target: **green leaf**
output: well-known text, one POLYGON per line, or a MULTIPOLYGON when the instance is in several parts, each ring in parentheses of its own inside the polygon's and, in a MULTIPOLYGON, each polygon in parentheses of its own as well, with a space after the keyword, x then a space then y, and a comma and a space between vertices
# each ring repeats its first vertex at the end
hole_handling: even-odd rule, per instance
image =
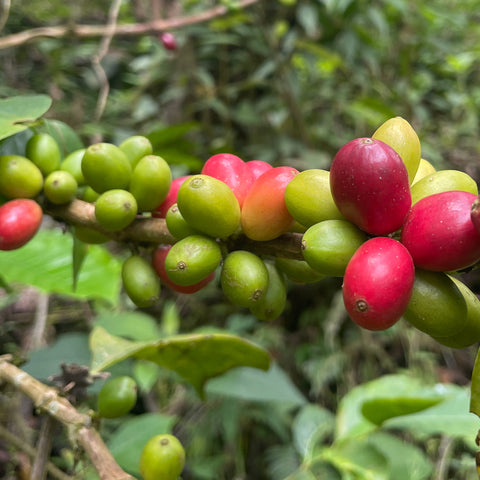
POLYGON ((45 131, 55 138, 64 157, 65 156, 74 151, 84 148, 84 144, 76 132, 68 125, 62 121, 56 120, 44 119, 43 123, 45 127, 45 131))
POLYGON ((94 327, 90 337, 90 346, 93 356, 91 366, 93 372, 104 370, 119 362, 128 358, 133 357, 151 361, 176 372, 192 385, 202 397, 205 382, 210 378, 220 375, 237 366, 249 366, 265 370, 269 368, 270 360, 269 353, 249 341, 236 336, 227 334, 189 334, 173 336, 167 339, 145 342, 136 342, 111 335, 101 327, 94 327))
POLYGON ((245 400, 268 402, 279 402, 289 404, 293 406, 305 404, 306 400, 281 368, 277 364, 273 363, 268 371, 263 372, 255 369, 246 367, 236 368, 218 378, 211 380, 206 389, 209 395, 213 394, 238 398, 245 400))
POLYGON ((61 373, 60 364, 62 362, 89 366, 91 358, 88 341, 88 335, 83 333, 66 333, 59 336, 55 343, 35 351, 30 356, 29 361, 22 366, 22 369, 36 378, 43 380, 47 380, 49 376, 56 374, 61 373))
POLYGON ((193 122, 184 123, 170 126, 160 129, 154 131, 146 135, 152 144, 154 150, 161 147, 174 145, 183 138, 186 134, 194 129, 198 129, 200 124, 193 122))
POLYGON ((293 441, 298 452, 304 459, 307 462, 313 452, 315 444, 323 441, 325 438, 333 433, 335 424, 335 416, 329 410, 314 404, 308 404, 299 411, 294 420, 292 425, 293 441))
POLYGON ((86 258, 88 251, 88 245, 80 240, 75 236, 73 236, 72 257, 72 281, 73 283, 72 287, 73 291, 76 291, 80 272, 82 266, 86 258))
POLYGON ((434 386, 425 386, 424 380, 404 374, 393 374, 383 376, 375 380, 358 386, 349 392, 340 402, 337 414, 336 437, 341 438, 367 432, 376 428, 376 425, 362 414, 362 408, 363 404, 369 401, 388 398, 393 399, 410 397, 431 399, 436 396, 441 399, 445 398, 441 391, 434 386))
POLYGON ((2 274, 8 283, 14 282, 33 286, 50 293, 57 293, 83 299, 97 298, 106 300, 113 304, 117 303, 119 296, 121 284, 120 278, 121 262, 100 245, 89 245, 87 257, 78 276, 77 289, 73 289, 73 266, 72 255, 73 243, 72 236, 64 233, 58 229, 39 231, 31 241, 19 249, 10 251, 0 251, 0 263, 2 267, 2 274))
POLYGON ((50 107, 52 102, 51 98, 46 95, 23 95, 21 96, 16 96, 0 100, 0 140, 8 137, 28 128, 27 123, 32 122, 45 113, 50 107))
POLYGON ((418 412, 428 408, 442 401, 444 399, 437 395, 431 398, 421 397, 406 397, 384 398, 378 398, 366 401, 363 404, 361 409, 363 416, 376 425, 380 425, 385 421, 391 418, 418 412))
POLYGON ((422 480, 430 478, 433 470, 431 462, 425 453, 418 447, 401 439, 387 433, 381 432, 376 432, 368 436, 368 441, 389 460, 390 472, 389 478, 397 480, 422 480))
POLYGON ((123 419, 121 425, 112 435, 107 443, 109 449, 116 461, 123 469, 136 476, 140 476, 138 467, 141 454, 143 448, 150 438, 156 435, 166 433, 170 433, 177 420, 175 416, 168 416, 156 413, 147 413, 129 418, 123 419))
POLYGON ((102 327, 110 334, 130 339, 136 341, 155 341, 159 339, 160 335, 160 330, 154 318, 145 313, 138 311, 112 312, 111 310, 99 312, 95 320, 95 325, 102 327))
POLYGON ((475 440, 477 433, 480 428, 480 419, 476 417, 473 413, 469 413, 469 391, 467 388, 454 385, 444 384, 440 384, 439 389, 443 390, 444 401, 432 407, 417 413, 389 419, 383 425, 384 428, 399 429, 406 430, 416 438, 423 440, 433 435, 442 434, 452 438, 457 438, 463 441, 472 451, 476 450, 475 440))

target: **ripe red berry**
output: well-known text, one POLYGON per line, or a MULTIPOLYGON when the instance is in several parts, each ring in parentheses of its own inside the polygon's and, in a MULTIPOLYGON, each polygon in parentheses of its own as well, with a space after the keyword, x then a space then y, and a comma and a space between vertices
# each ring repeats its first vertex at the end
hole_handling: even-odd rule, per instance
POLYGON ((172 51, 177 49, 177 43, 176 38, 173 34, 168 32, 165 32, 160 35, 160 39, 162 43, 165 48, 172 51))
POLYGON ((330 176, 331 191, 336 205, 344 217, 371 235, 385 235, 393 232, 400 228, 411 205, 411 195, 407 170, 401 158, 394 149, 382 141, 370 138, 357 138, 344 145, 337 153, 331 165, 330 176))
POLYGON ((21 247, 31 240, 39 228, 42 220, 43 214, 41 207, 33 200, 29 199, 14 199, 0 206, 0 250, 13 250, 21 247))
POLYGON ((407 249, 398 241, 388 237, 375 237, 368 240, 359 247, 348 264, 345 273, 343 285, 343 298, 346 309, 353 321, 362 327, 371 330, 383 330, 388 328, 398 321, 406 310, 411 296, 415 277, 415 271, 412 259, 407 249))

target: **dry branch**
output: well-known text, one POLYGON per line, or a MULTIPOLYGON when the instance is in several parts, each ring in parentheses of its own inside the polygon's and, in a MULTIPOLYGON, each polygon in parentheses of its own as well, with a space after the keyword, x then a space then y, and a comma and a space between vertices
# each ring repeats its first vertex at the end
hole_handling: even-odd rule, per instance
MULTIPOLYGON (((225 15, 229 12, 229 8, 223 5, 192 15, 170 18, 166 20, 160 19, 145 23, 125 24, 115 25, 113 32, 113 36, 134 36, 158 33, 208 21, 214 18, 225 15)), ((35 39, 43 37, 57 38, 61 38, 69 36, 76 37, 101 37, 105 35, 105 25, 73 25, 42 27, 26 30, 0 38, 0 49, 6 49, 18 46, 35 39)), ((236 4, 236 8, 244 8, 262 0, 239 0, 236 4)))
POLYGON ((88 414, 79 412, 68 400, 60 395, 57 390, 44 384, 12 364, 4 357, 0 357, 0 380, 10 384, 32 400, 33 404, 40 412, 48 415, 68 428, 72 437, 88 455, 102 480, 136 480, 131 476, 124 472, 115 461, 99 434, 91 425, 91 418, 88 414))

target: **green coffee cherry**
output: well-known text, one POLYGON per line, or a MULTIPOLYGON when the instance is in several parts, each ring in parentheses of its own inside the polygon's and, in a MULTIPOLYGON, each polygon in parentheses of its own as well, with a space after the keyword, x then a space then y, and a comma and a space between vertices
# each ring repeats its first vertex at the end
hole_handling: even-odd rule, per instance
POLYGON ((31 161, 25 157, 17 155, 0 156, 0 193, 9 199, 20 198, 32 198, 36 196, 41 192, 43 185, 43 177, 39 168, 31 161))
POLYGON ((128 189, 132 172, 130 163, 124 152, 118 147, 109 143, 98 143, 92 145, 87 148, 83 156, 81 168, 86 182, 98 193, 102 193, 108 190, 117 189, 128 189))
POLYGON ((134 304, 141 308, 150 307, 159 299, 160 293, 160 280, 154 269, 150 262, 138 255, 132 255, 123 262, 122 271, 122 280, 125 291, 134 304))
POLYGON ((60 165, 60 170, 68 171, 75 179, 78 185, 80 186, 85 184, 85 179, 81 169, 82 161, 86 149, 82 148, 74 151, 67 155, 60 165))
POLYGON ((102 233, 96 230, 83 226, 78 225, 74 227, 73 232, 76 238, 81 241, 88 244, 101 244, 105 243, 111 239, 102 233))
POLYGON ((200 232, 191 227, 185 220, 182 215, 179 209, 177 204, 175 202, 168 210, 165 219, 167 227, 170 233, 177 239, 182 239, 188 236, 196 234, 200 234, 200 232))
POLYGON ((148 212, 153 210, 161 204, 169 192, 172 177, 170 168, 168 164, 163 158, 153 155, 148 155, 140 159, 136 165, 132 173, 129 190, 135 198, 140 212, 148 212))
POLYGON ((46 178, 44 184, 44 194, 49 201, 55 204, 65 204, 70 202, 75 198, 78 186, 78 185, 74 177, 68 171, 58 170, 49 174, 46 178))
POLYGON ((60 149, 55 139, 50 135, 46 133, 34 134, 27 142, 26 147, 26 157, 30 159, 41 171, 44 176, 45 176, 58 169, 59 169, 61 161, 61 154, 60 149))
POLYGON ((126 376, 121 376, 110 379, 106 382, 101 389, 98 395, 98 401, 97 405, 99 416, 106 418, 115 418, 120 417, 128 413, 135 405, 137 398, 137 386, 135 381, 133 378, 126 376))
POLYGON ((182 445, 178 439, 172 435, 168 434, 160 434, 151 438, 144 447, 141 454, 139 465, 140 474, 142 475, 143 480, 177 480, 183 470, 185 463, 185 451, 182 445))
POLYGON ((226 257, 222 267, 220 279, 223 292, 232 303, 239 306, 251 308, 260 300, 267 290, 268 284, 268 271, 262 259, 256 255, 248 251, 239 250, 229 253, 226 257))
POLYGON ((101 226, 107 230, 114 231, 122 230, 130 224, 135 218, 137 214, 137 206, 136 201, 132 194, 125 190, 119 189, 112 189, 101 194, 95 202, 95 216, 101 226))
POLYGON ((126 155, 130 163, 133 171, 139 160, 145 156, 153 154, 153 148, 149 139, 143 136, 139 135, 135 135, 129 137, 122 142, 119 147, 126 155))
POLYGON ((275 262, 276 266, 284 273, 289 280, 295 283, 302 284, 315 283, 326 277, 318 272, 317 272, 304 260, 276 257, 275 262))
POLYGON ((216 270, 220 263, 222 258, 220 246, 214 239, 203 235, 191 235, 173 244, 165 259, 165 267, 166 273, 170 280, 178 285, 185 286, 191 286, 203 280, 216 270))

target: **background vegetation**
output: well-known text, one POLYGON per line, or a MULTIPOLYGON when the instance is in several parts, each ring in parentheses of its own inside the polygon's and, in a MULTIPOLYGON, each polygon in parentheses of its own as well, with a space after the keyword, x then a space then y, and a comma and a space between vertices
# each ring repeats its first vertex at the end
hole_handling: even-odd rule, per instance
MULTIPOLYGON (((17 0, 7 11, 0 41, 0 97, 37 93, 49 94, 54 102, 46 117, 52 120, 36 128, 61 128, 53 120, 63 121, 75 133, 65 145, 66 151, 101 139, 117 143, 132 134, 148 135, 157 153, 169 162, 175 175, 198 172, 206 159, 214 153, 231 151, 246 160, 261 159, 276 165, 327 169, 338 148, 355 137, 368 136, 387 118, 400 114, 414 126, 422 142, 422 155, 438 168, 457 168, 480 180, 478 112, 480 108, 480 24, 474 0, 336 0, 262 0, 242 9, 235 0, 216 2, 207 0, 119 2, 117 24, 144 23, 155 17, 195 16, 220 4, 227 8, 227 14, 173 30, 179 45, 175 52, 164 48, 157 33, 114 36, 105 51, 100 36, 38 37, 9 48, 6 43, 12 34, 43 26, 107 23, 112 1, 17 0), (108 85, 99 73, 99 64, 107 75, 108 85), (105 106, 100 98, 109 86, 105 106)), ((1 255, 0 352, 25 356, 25 370, 44 380, 59 372, 60 362, 89 363, 88 335, 94 325, 103 326, 111 333, 139 340, 175 333, 221 328, 241 335, 270 350, 276 367, 266 375, 245 368, 208 382, 206 401, 174 373, 138 361, 124 362, 111 369, 114 375, 127 372, 138 380, 143 394, 130 418, 104 423, 102 433, 122 467, 136 475, 136 433, 148 427, 173 431, 187 448, 187 462, 183 479, 420 479, 477 479, 474 457, 477 419, 468 413, 468 389, 476 348, 456 351, 442 347, 402 322, 383 334, 360 331, 346 316, 338 294, 341 281, 327 279, 311 285, 289 285, 289 303, 284 315, 269 325, 228 304, 215 284, 193 296, 178 296, 164 288, 158 308, 136 311, 119 288, 119 264, 129 250, 118 245, 91 248, 80 289, 73 295, 69 283, 71 246, 54 221, 19 256, 1 255), (43 349, 29 343, 43 304, 47 321, 43 349), (383 410, 385 395, 395 398, 401 415, 383 410), (418 413, 410 406, 431 401, 437 406, 418 413), (367 400, 373 410, 388 412, 380 420, 368 415, 367 400)), ((35 414, 11 391, 0 392, 0 421, 23 440, 33 444, 40 428, 35 414)), ((63 436, 57 437, 51 460, 75 478, 96 478, 87 461, 72 450, 63 436)), ((13 451, 1 430, 0 435, 0 478, 20 478, 29 461, 13 451)), ((17 151, 33 130, 28 130, 0 144, 1 152, 17 151)), ((464 276, 475 292, 480 288, 477 273, 464 276)), ((99 383, 88 389, 91 406, 99 383)))

